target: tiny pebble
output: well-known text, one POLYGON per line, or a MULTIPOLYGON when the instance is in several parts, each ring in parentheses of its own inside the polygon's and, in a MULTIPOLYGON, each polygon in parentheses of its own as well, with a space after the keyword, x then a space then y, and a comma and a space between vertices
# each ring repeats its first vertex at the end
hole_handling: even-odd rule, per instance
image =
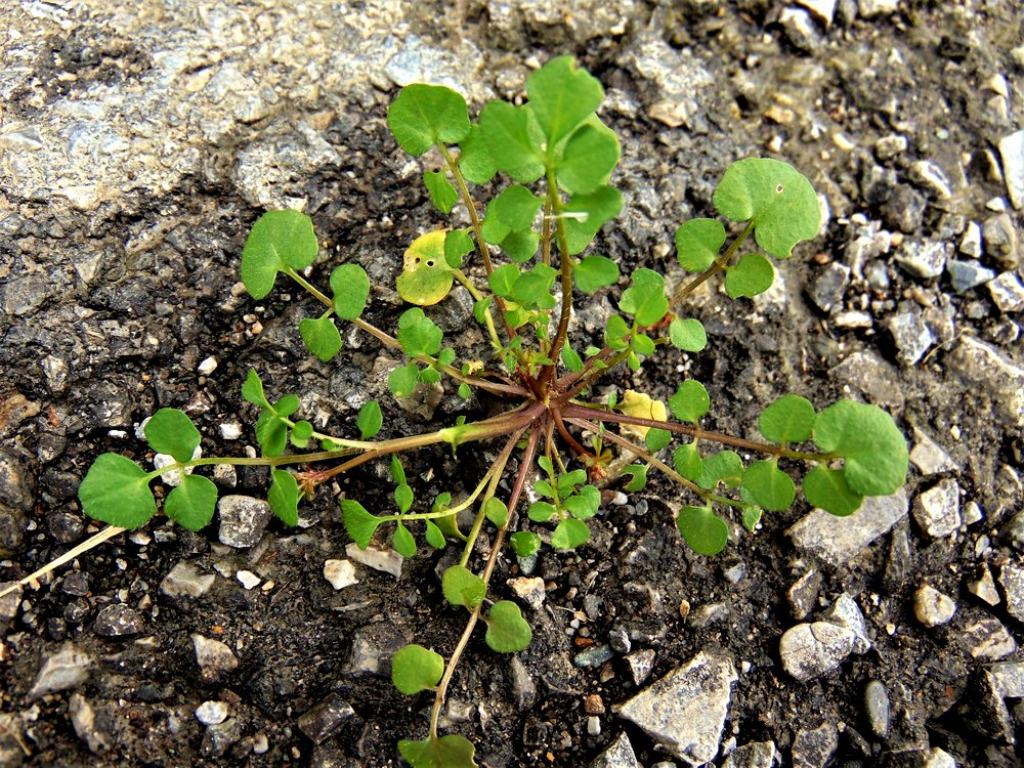
POLYGON ((218 368, 218 361, 216 357, 212 356, 208 356, 200 363, 197 370, 202 375, 207 376, 213 373, 218 368))
POLYGON ((261 578, 256 574, 248 570, 240 570, 235 573, 236 578, 246 590, 251 590, 260 584, 261 578))
POLYGON ((228 715, 228 706, 225 702, 217 701, 205 701, 195 710, 195 714, 198 721, 206 726, 217 725, 225 721, 228 715))

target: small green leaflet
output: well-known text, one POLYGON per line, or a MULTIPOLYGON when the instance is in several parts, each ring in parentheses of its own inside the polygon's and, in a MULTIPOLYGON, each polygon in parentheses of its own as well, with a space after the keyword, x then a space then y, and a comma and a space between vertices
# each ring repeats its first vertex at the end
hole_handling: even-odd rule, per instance
POLYGON ((424 171, 423 176, 423 181, 432 202, 443 214, 450 214, 459 196, 443 171, 424 171))
POLYGON ((271 410, 271 405, 265 395, 261 379, 258 374, 253 368, 248 371, 247 377, 241 388, 241 393, 244 400, 258 407, 262 410, 271 410))
POLYGON ((727 487, 732 488, 740 484, 743 476, 743 465, 739 455, 730 450, 723 450, 702 459, 701 471, 696 482, 703 488, 707 490, 714 490, 718 483, 724 483, 727 487))
POLYGON ((341 503, 343 515, 343 522, 347 533, 361 549, 366 549, 376 530, 382 521, 370 513, 357 501, 350 499, 344 499, 341 503))
POLYGON ((671 432, 667 430, 656 428, 650 428, 645 436, 645 444, 648 450, 652 453, 656 453, 668 446, 672 438, 671 432))
POLYGON ((673 457, 673 464, 677 472, 685 478, 695 483, 700 477, 703 463, 699 452, 695 443, 687 443, 678 446, 674 452, 673 457))
POLYGON ((528 183, 535 181, 544 174, 544 164, 537 148, 542 141, 536 121, 528 107, 524 106, 517 107, 501 100, 493 100, 485 105, 479 116, 479 126, 483 141, 491 160, 496 168, 506 173, 517 182, 528 183))
MULTIPOLYGON (((557 481, 557 488, 560 496, 564 496, 575 491, 576 487, 586 482, 587 476, 586 471, 582 469, 576 469, 561 475, 557 481)), ((550 473, 554 470, 549 468, 551 463, 546 456, 541 458, 538 462, 544 469, 550 473)))
POLYGON ((311 423, 305 419, 294 423, 290 436, 290 441, 295 447, 302 448, 307 447, 314 431, 311 423))
POLYGON ((457 269, 461 267, 465 256, 473 250, 473 242, 469 235, 462 229, 457 229, 447 232, 444 241, 444 258, 449 267, 453 269, 457 269))
POLYGON ((323 317, 319 318, 305 318, 300 321, 299 328, 300 334, 308 350, 316 357, 323 362, 328 362, 339 352, 342 346, 342 340, 339 332, 331 317, 323 317))
POLYGON ((643 464, 632 464, 623 468, 622 473, 631 477, 630 481, 624 486, 624 490, 628 492, 637 492, 642 490, 646 487, 648 466, 643 464))
POLYGON ((701 352, 707 345, 707 336, 704 326, 698 319, 684 319, 676 317, 671 322, 669 328, 669 338, 672 345, 679 349, 690 352, 701 352))
POLYGON ((78 497, 84 511, 89 517, 122 528, 136 528, 147 522, 156 512, 156 502, 148 485, 149 479, 146 473, 134 462, 118 454, 104 453, 94 461, 78 489, 78 497))
POLYGON ((548 502, 539 501, 533 503, 528 507, 527 514, 530 520, 540 523, 546 522, 550 520, 556 515, 557 511, 556 507, 548 502))
POLYGON ((754 533, 762 517, 763 511, 760 507, 751 504, 743 505, 742 512, 742 523, 745 529, 751 533, 754 533))
POLYGON ((768 253, 779 258, 788 258, 797 242, 816 237, 820 224, 820 211, 816 194, 810 182, 793 167, 781 161, 765 158, 748 158, 731 164, 714 192, 714 203, 719 212, 735 221, 753 221, 756 242, 768 253))
POLYGON ((779 469, 776 460, 772 459, 757 462, 746 468, 743 474, 742 485, 752 496, 758 505, 769 511, 783 511, 790 507, 795 497, 795 486, 789 475, 779 469))
POLYGON ((497 172, 497 168, 478 125, 473 125, 467 138, 463 140, 460 145, 459 165, 465 178, 475 184, 485 184, 491 180, 497 172))
POLYGON ((745 254, 736 265, 728 268, 725 278, 725 286, 727 294, 733 299, 745 297, 751 297, 761 294, 770 288, 774 280, 774 269, 769 261, 764 257, 758 254, 745 254))
POLYGON ((518 557, 528 557, 534 554, 539 550, 541 543, 540 537, 535 533, 527 531, 519 531, 510 535, 510 543, 514 551, 518 557))
POLYGON ((566 342, 561 353, 561 360, 566 369, 571 372, 578 372, 583 370, 583 361, 577 352, 566 342))
POLYGON ((360 317, 366 306, 370 289, 369 279, 365 271, 361 266, 354 264, 343 264, 333 270, 330 277, 330 284, 333 295, 333 308, 339 318, 345 320, 354 320, 360 317))
POLYGON ((570 255, 577 255, 587 248, 605 222, 617 216, 621 210, 623 203, 621 194, 615 187, 603 186, 590 193, 573 195, 563 210, 564 223, 567 243, 570 255))
POLYGON ((676 418, 683 422, 697 424, 710 408, 710 398, 706 389, 700 382, 691 379, 683 382, 669 400, 669 409, 676 418))
POLYGON ((593 116, 573 134, 566 143, 561 157, 556 166, 557 183, 570 194, 589 193, 606 184, 620 157, 620 145, 615 133, 593 116))
POLYGON ((803 479, 803 488, 804 496, 811 505, 841 517, 850 515, 860 507, 863 497, 848 487, 844 472, 819 465, 811 470, 803 479))
POLYGON ((511 185, 498 194, 487 206, 487 217, 495 216, 498 220, 512 231, 517 231, 527 229, 531 226, 542 204, 542 199, 530 192, 526 187, 519 185, 511 185))
POLYGON ((477 607, 483 600, 486 594, 486 586, 481 578, 460 563, 447 568, 442 577, 442 591, 445 598, 451 605, 464 607, 471 610, 477 607))
POLYGON ((297 509, 299 494, 297 482, 293 474, 287 471, 279 469, 272 469, 272 483, 268 493, 268 500, 272 510, 277 517, 288 526, 293 527, 298 524, 298 513, 297 509))
POLYGON ((414 495, 411 486, 403 482, 396 486, 394 493, 395 502, 401 514, 407 513, 411 507, 414 501, 414 495))
POLYGON ((382 414, 380 404, 375 400, 371 400, 364 404, 359 410, 356 421, 356 425, 360 431, 361 439, 367 440, 378 434, 382 426, 382 414))
POLYGON ((512 231, 500 241, 501 248, 512 260, 518 263, 524 263, 534 256, 539 245, 539 235, 532 230, 512 231))
POLYGON ((315 261, 319 248, 311 218, 295 210, 281 210, 264 213, 254 224, 244 245, 240 269, 241 280, 252 297, 258 300, 266 297, 272 289, 279 271, 304 269, 315 261))
POLYGON ((532 630, 523 617, 519 606, 510 601, 499 601, 494 604, 488 613, 483 619, 487 625, 485 640, 490 648, 500 653, 514 653, 524 650, 532 640, 532 630))
POLYGON ((638 326, 647 326, 655 324, 662 319, 668 310, 668 300, 665 294, 663 277, 655 271, 645 268, 640 268, 633 273, 631 285, 623 293, 619 303, 619 309, 633 317, 638 326))
POLYGON ((172 408, 160 408, 146 423, 144 430, 145 437, 151 448, 158 453, 170 455, 177 461, 183 463, 190 461, 193 457, 195 450, 200 444, 201 436, 189 418, 183 411, 172 408))
POLYGON ((430 547, 437 549, 444 549, 446 545, 445 536, 440 527, 431 520, 427 519, 425 521, 425 539, 430 547))
POLYGON ((567 136, 597 109, 603 99, 603 89, 599 81, 584 70, 577 67, 572 56, 561 56, 551 60, 527 78, 526 88, 530 107, 545 136, 549 148, 553 148, 559 141, 567 136))
POLYGON ((392 536, 391 545, 392 549, 405 558, 412 558, 416 553, 416 545, 414 537, 405 525, 399 521, 396 526, 392 536))
POLYGON ((567 498, 564 503, 565 507, 573 517, 582 520, 588 519, 594 516, 600 507, 601 497, 599 489, 591 485, 586 485, 575 494, 567 498))
POLYGON ((813 436, 815 444, 823 451, 841 456, 844 460, 843 471, 846 482, 853 492, 866 496, 889 495, 904 484, 908 468, 908 453, 906 441, 889 414, 877 407, 843 399, 825 409, 816 417, 813 436))
POLYGON ((399 145, 412 156, 422 155, 435 144, 448 144, 460 142, 470 134, 470 124, 466 103, 462 96, 447 87, 423 84, 413 84, 403 88, 390 106, 387 115, 387 124, 399 145))
POLYGON ((628 325, 621 315, 613 314, 608 318, 605 329, 604 338, 606 345, 617 350, 623 350, 628 346, 628 342, 626 338, 630 332, 628 325))
POLYGON ((598 255, 589 255, 573 267, 573 274, 576 286, 583 293, 590 294, 616 283, 619 277, 619 269, 617 264, 612 260, 606 257, 598 255))
POLYGON ((587 525, 581 521, 574 518, 567 518, 558 524, 551 537, 551 546, 556 549, 564 550, 575 549, 588 541, 590 537, 590 531, 587 525))
POLYGON ((677 520, 677 527, 688 545, 697 553, 708 556, 716 555, 723 550, 728 540, 728 527, 724 520, 713 513, 710 507, 685 506, 680 510, 677 520))
POLYGON ((489 497, 483 504, 483 511, 485 516, 491 523, 500 528, 505 526, 508 521, 508 509, 504 502, 495 497, 489 497))
POLYGON ((402 485, 407 483, 407 479, 403 465, 397 455, 398 454, 392 454, 389 468, 392 479, 396 485, 402 485))
POLYGON ((520 268, 514 264, 508 264, 496 268, 491 274, 488 279, 489 286, 496 295, 505 298, 511 298, 513 287, 517 278, 520 274, 520 268))
POLYGON ((550 291, 558 272, 553 268, 544 264, 537 264, 529 270, 519 275, 512 286, 511 298, 520 305, 531 308, 543 304, 542 299, 551 298, 550 291))
POLYGON ((423 310, 418 307, 414 307, 407 310, 400 316, 398 338, 404 353, 409 357, 415 357, 421 355, 435 356, 440 350, 443 335, 440 328, 424 314, 423 310))
POLYGON ((766 439, 778 443, 800 443, 810 438, 815 421, 815 410, 810 401, 798 395, 788 394, 780 397, 763 410, 759 418, 759 430, 766 439))
POLYGON ((679 263, 685 269, 692 272, 702 272, 710 267, 717 257, 720 250, 726 239, 726 232, 721 222, 715 219, 705 218, 695 218, 687 221, 676 230, 675 241, 679 263))
POLYGON ((435 688, 443 675, 445 663, 443 657, 435 652, 417 644, 408 644, 395 653, 391 660, 392 681, 396 689, 406 695, 414 695, 422 691, 435 688))
POLYGON ((412 395, 419 380, 419 369, 415 364, 411 363, 407 365, 395 368, 389 375, 389 389, 396 397, 405 398, 412 395))
POLYGON ((171 490, 164 502, 164 514, 189 531, 199 531, 210 523, 214 513, 218 496, 217 486, 210 480, 204 476, 184 474, 180 484, 171 490))
POLYGON ((478 764, 474 759, 475 747, 469 740, 459 734, 451 734, 435 739, 428 738, 420 741, 399 740, 399 751, 403 759, 413 768, 477 768, 478 764))

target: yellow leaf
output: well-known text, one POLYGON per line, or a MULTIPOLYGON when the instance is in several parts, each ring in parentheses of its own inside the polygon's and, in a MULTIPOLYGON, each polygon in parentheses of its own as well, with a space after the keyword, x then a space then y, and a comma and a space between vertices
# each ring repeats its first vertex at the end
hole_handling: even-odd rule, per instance
POLYGON ((427 233, 415 239, 404 254, 403 270, 397 280, 397 289, 401 297, 408 302, 421 306, 429 306, 437 303, 447 296, 452 287, 454 276, 444 257, 444 244, 446 231, 442 229, 427 233))
MULTIPOLYGON (((620 411, 629 416, 660 421, 667 421, 667 409, 664 402, 653 399, 645 393, 629 390, 625 390, 622 401, 618 406, 620 411)), ((643 439, 651 427, 623 424, 621 428, 624 433, 643 439)))

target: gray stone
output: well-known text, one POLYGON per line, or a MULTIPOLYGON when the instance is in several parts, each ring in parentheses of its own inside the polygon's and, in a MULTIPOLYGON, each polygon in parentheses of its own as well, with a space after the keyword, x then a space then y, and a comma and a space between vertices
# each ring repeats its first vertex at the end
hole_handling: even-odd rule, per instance
POLYGON ((1003 169, 1003 174, 1011 202, 1014 208, 1021 209, 1024 205, 1024 129, 1001 138, 999 148, 1003 169))
POLYGON ((299 717, 298 722, 299 727, 314 743, 319 744, 335 734, 344 722, 354 716, 355 712, 348 702, 336 695, 329 697, 299 717))
POLYGON ((906 136, 898 134, 891 134, 881 137, 876 141, 874 146, 875 154, 878 159, 883 161, 890 160, 903 154, 908 149, 908 141, 906 136))
POLYGON ((1001 274, 986 284, 994 303, 1002 313, 1016 313, 1024 310, 1024 286, 1015 273, 1007 271, 1001 274))
POLYGON ((915 593, 914 600, 914 610, 915 616, 920 623, 927 627, 939 626, 950 621, 957 610, 957 603, 951 598, 927 584, 922 584, 915 593))
POLYGON ((956 470, 956 466, 942 447, 937 444, 932 438, 922 431, 914 429, 915 443, 909 455, 910 460, 918 469, 922 475, 928 476, 956 470))
POLYGON ((26 471, 21 460, 14 455, 11 451, 0 449, 0 507, 4 506, 25 512, 32 510, 35 500, 33 475, 26 471))
POLYGON ((1015 427, 1024 427, 1024 369, 1007 359, 993 346, 968 335, 962 335, 958 344, 946 358, 948 370, 957 374, 976 392, 983 392, 991 399, 996 417, 1008 420, 1015 427))
POLYGON ((1018 235, 1012 219, 1007 213, 1000 213, 988 218, 983 225, 983 236, 985 253, 993 261, 1005 270, 1014 270, 1020 263, 1018 235))
POLYGON ((862 655, 871 649, 872 642, 869 636, 864 616, 856 602, 848 593, 843 593, 836 599, 831 607, 822 616, 823 620, 845 628, 851 631, 855 637, 853 652, 862 655))
POLYGON ((898 359, 904 366, 913 366, 922 358, 935 341, 933 334, 919 309, 913 305, 906 304, 902 306, 899 312, 888 319, 886 324, 892 336, 898 350, 898 359))
POLYGON ((946 270, 950 277, 951 284, 955 292, 960 294, 986 283, 995 278, 995 271, 981 266, 978 262, 949 259, 946 264, 946 270))
POLYGON ((858 638, 850 629, 828 622, 819 622, 798 624, 785 632, 780 639, 779 649, 783 668, 786 672, 799 681, 803 682, 823 675, 836 669, 852 653, 858 638))
POLYGON ((219 680, 224 676, 238 667, 239 661, 228 645, 218 640, 207 638, 199 634, 192 634, 192 639, 197 664, 200 668, 203 679, 208 682, 213 682, 219 680))
POLYGON ((227 703, 220 701, 211 701, 204 702, 197 707, 195 711, 195 716, 200 723, 207 726, 217 725, 223 722, 228 718, 229 710, 227 703))
POLYGON ((193 563, 186 561, 180 561, 168 573, 161 582, 160 591, 169 597, 186 597, 197 598, 202 596, 211 588, 215 581, 215 575, 204 573, 193 563))
POLYGON ((205 730, 200 749, 201 755, 207 758, 218 758, 224 755, 242 736, 242 727, 237 718, 230 718, 221 723, 208 726, 205 730))
POLYGON ((654 82, 658 89, 657 101, 648 106, 647 112, 651 118, 671 127, 701 128, 706 124, 698 97, 700 92, 714 83, 714 78, 703 66, 699 58, 675 50, 653 31, 644 33, 633 45, 631 57, 633 65, 642 79, 654 82))
POLYGON ((950 255, 951 246, 943 242, 911 240, 905 240, 895 256, 895 261, 909 273, 919 278, 928 279, 940 276, 950 255))
POLYGON ((900 387, 892 387, 889 383, 898 375, 895 367, 872 352, 859 351, 851 354, 832 369, 832 373, 843 383, 864 394, 868 401, 897 410, 902 409, 905 401, 900 387))
POLYGON ((627 734, 621 733, 608 748, 591 763, 591 768, 644 768, 637 759, 627 734))
POLYGON ((1006 526, 1006 533, 1011 544, 1020 551, 1024 551, 1024 509, 1012 517, 1006 526))
POLYGON ((797 4, 802 6, 811 12, 826 28, 831 25, 835 11, 836 0, 796 0, 797 4))
POLYGON ((814 610, 822 582, 822 577, 818 569, 811 569, 792 584, 787 592, 791 616, 797 620, 802 620, 814 610))
POLYGON ((346 548, 346 554, 349 559, 374 570, 390 574, 396 578, 400 578, 404 561, 403 557, 392 549, 381 550, 371 546, 361 550, 356 543, 349 543, 346 548))
POLYGON ((829 762, 838 745, 838 735, 835 725, 826 722, 816 728, 798 731, 794 738, 791 755, 793 768, 824 768, 829 762))
POLYGON ((888 594, 897 594, 902 590, 912 566, 912 555, 907 525, 900 525, 892 533, 888 549, 885 567, 882 577, 882 587, 888 594))
POLYGON ((106 606, 99 611, 95 619, 94 630, 97 634, 107 637, 124 637, 138 634, 145 630, 145 622, 136 610, 126 605, 119 603, 114 603, 106 606))
POLYGON ((617 708, 620 716, 635 723, 663 746, 669 753, 693 766, 702 765, 715 759, 717 754, 731 695, 731 686, 738 678, 732 659, 727 656, 701 651, 692 659, 617 708))
POLYGON ((111 745, 111 736, 105 732, 98 729, 94 710, 90 703, 80 693, 76 692, 70 695, 68 706, 68 715, 76 734, 94 754, 100 754, 108 750, 111 745))
POLYGON ((391 657, 408 642, 406 637, 393 623, 386 621, 378 621, 358 628, 353 634, 345 671, 350 674, 385 674, 388 669, 391 657))
POLYGON ((875 736, 883 739, 888 735, 890 720, 890 702, 888 692, 883 683, 877 680, 871 680, 865 688, 865 707, 871 729, 875 736))
POLYGON ((924 160, 912 162, 908 169, 908 176, 917 185, 932 192, 939 199, 948 199, 952 197, 953 191, 946 175, 939 166, 933 162, 924 160))
POLYGON ((25 547, 28 518, 25 513, 15 507, 0 503, 0 557, 10 557, 19 554, 25 547))
POLYGON ((1008 563, 1001 566, 999 580, 1006 597, 1008 613, 1018 621, 1024 623, 1024 566, 1008 563))
POLYGON ((797 49, 808 52, 820 46, 821 40, 818 30, 807 11, 801 8, 787 7, 779 14, 779 23, 785 32, 787 38, 797 49))
POLYGON ((777 765, 782 765, 782 757, 773 741, 751 742, 738 747, 726 757, 722 764, 722 768, 773 768, 777 765))
POLYGON ((329 559, 324 562, 323 569, 324 578, 330 583, 333 589, 340 590, 359 583, 354 566, 350 560, 344 559, 340 560, 336 559, 329 559))
POLYGON ((518 709, 523 711, 531 709, 535 701, 537 692, 536 684, 525 665, 517 655, 512 655, 510 663, 513 693, 518 709))
POLYGON ((878 538, 889 531, 898 521, 906 517, 909 505, 905 490, 901 489, 894 494, 886 497, 866 497, 857 513, 844 518, 838 518, 822 510, 814 510, 791 527, 788 532, 797 548, 814 555, 837 567, 845 564, 878 538))
POLYGON ((991 617, 978 620, 965 627, 962 637, 972 657, 978 659, 999 660, 1015 652, 1017 648, 1016 642, 1001 622, 991 617))
POLYGON ((957 768, 957 763, 951 755, 939 747, 932 747, 924 754, 921 768, 957 768))
POLYGON ((220 522, 218 536, 221 543, 236 548, 246 548, 255 546, 259 541, 271 517, 272 512, 269 504, 264 500, 242 495, 229 495, 221 497, 218 503, 220 522))
POLYGON ((48 694, 76 688, 87 680, 92 661, 90 656, 71 643, 66 643, 55 653, 46 658, 28 695, 31 700, 48 694))
POLYGON ((629 654, 625 658, 630 670, 631 676, 635 685, 640 685, 647 680, 653 670, 656 654, 654 650, 650 649, 644 649, 629 654))
POLYGON ((981 258, 982 250, 982 232, 981 227, 975 220, 968 223, 959 245, 959 252, 973 259, 981 258))
POLYGON ((508 583, 514 594, 533 609, 538 611, 543 605, 546 595, 544 579, 538 577, 518 577, 508 581, 508 583))
POLYGON ((576 654, 573 659, 573 664, 578 667, 583 668, 597 668, 614 658, 614 652, 608 645, 602 644, 598 644, 590 647, 576 654))
POLYGON ((953 534, 961 525, 959 486, 954 479, 945 479, 916 497, 913 508, 914 518, 922 531, 932 538, 942 538, 953 534))
POLYGON ((841 306, 843 295, 849 283, 850 268, 837 262, 832 262, 815 278, 809 292, 812 300, 823 312, 830 312, 835 306, 841 306))
POLYGON ((990 569, 987 563, 983 563, 981 567, 979 576, 975 579, 967 582, 967 590, 989 605, 994 606, 1000 604, 1000 598, 990 569))
POLYGON ((928 203, 924 195, 908 185, 899 185, 887 197, 881 205, 880 212, 887 226, 907 234, 915 233, 921 226, 928 203))

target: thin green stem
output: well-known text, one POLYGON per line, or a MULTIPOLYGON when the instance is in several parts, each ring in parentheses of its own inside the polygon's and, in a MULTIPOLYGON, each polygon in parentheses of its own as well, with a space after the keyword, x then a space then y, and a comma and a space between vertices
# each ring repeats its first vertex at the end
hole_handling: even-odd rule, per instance
POLYGON ((444 508, 435 512, 405 514, 401 515, 390 515, 380 516, 381 521, 429 520, 450 517, 459 513, 472 505, 491 479, 493 467, 484 476, 471 494, 465 499, 454 506, 444 508))
POLYGON ((524 427, 511 436, 499 455, 492 464, 488 472, 489 480, 486 493, 480 503, 479 508, 467 537, 460 563, 464 566, 467 564, 485 520, 484 509, 487 501, 494 496, 512 451, 527 427, 524 427))
POLYGON ((714 275, 724 270, 730 261, 753 231, 755 223, 751 220, 721 255, 716 258, 713 264, 689 282, 677 288, 670 301, 670 308, 689 296, 701 285, 714 275))

